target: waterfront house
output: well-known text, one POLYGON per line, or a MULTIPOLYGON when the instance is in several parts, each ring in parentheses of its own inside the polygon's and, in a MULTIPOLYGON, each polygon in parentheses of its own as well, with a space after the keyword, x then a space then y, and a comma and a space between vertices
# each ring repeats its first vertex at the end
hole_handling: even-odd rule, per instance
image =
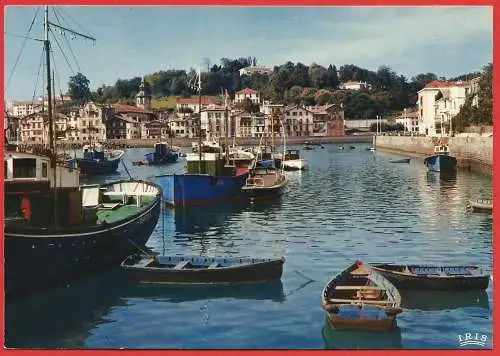
POLYGON ((341 107, 335 104, 329 104, 322 106, 310 106, 306 108, 312 113, 312 126, 309 132, 309 136, 344 136, 345 132, 344 127, 345 129, 344 111, 341 107))
POLYGON ((283 110, 284 127, 287 137, 308 136, 312 135, 313 129, 313 112, 309 109, 297 105, 295 106, 288 107, 283 110))
MULTIPOLYGON (((35 113, 25 116, 19 119, 19 132, 20 142, 24 143, 43 144, 48 144, 49 142, 48 138, 49 134, 48 120, 46 112, 35 112, 35 113)), ((65 114, 58 113, 54 115, 54 132, 57 139, 66 139, 66 134, 68 122, 68 118, 65 114)))
POLYGON ((419 129, 418 110, 414 108, 404 108, 404 109, 400 116, 396 118, 396 124, 401 124, 404 126, 404 130, 405 132, 414 133, 418 133, 419 129))
POLYGON ((226 107, 214 104, 211 104, 202 109, 201 114, 201 129, 204 134, 204 138, 211 140, 221 137, 225 136, 226 132, 225 127, 225 108, 226 107))
POLYGON ((106 125, 107 139, 119 139, 124 140, 137 139, 141 139, 140 123, 136 120, 126 115, 122 114, 115 114, 106 121, 106 125))
POLYGON ((458 113, 465 102, 467 95, 476 95, 478 88, 478 81, 474 79, 470 81, 459 81, 455 82, 445 81, 433 81, 429 83, 422 89, 418 93, 418 108, 419 132, 430 136, 445 135, 449 135, 452 129, 451 124, 451 119, 458 113))
POLYGON ((170 131, 169 126, 164 122, 160 120, 153 120, 148 122, 141 124, 141 131, 140 129, 142 139, 165 139, 170 137, 170 131))

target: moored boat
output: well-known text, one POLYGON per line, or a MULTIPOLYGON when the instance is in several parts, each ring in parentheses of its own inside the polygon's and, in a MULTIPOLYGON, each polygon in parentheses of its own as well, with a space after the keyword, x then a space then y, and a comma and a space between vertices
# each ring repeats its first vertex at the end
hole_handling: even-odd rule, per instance
POLYGON ((456 170, 457 164, 457 159, 450 155, 449 146, 444 144, 440 144, 434 147, 434 154, 425 158, 424 163, 429 171, 438 172, 447 172, 456 170))
POLYGON ((356 262, 326 283, 321 295, 322 305, 326 312, 328 321, 333 328, 338 329, 381 330, 389 330, 396 326, 396 317, 401 311, 401 298, 397 289, 384 277, 371 269, 360 261, 356 262))
POLYGON ((169 146, 167 142, 159 142, 154 144, 154 152, 146 153, 144 164, 151 165, 162 165, 177 162, 179 155, 178 151, 175 150, 169 146))
POLYGON ((119 181, 101 185, 78 186, 78 171, 62 166, 56 166, 57 185, 54 189, 53 173, 47 157, 24 153, 6 153, 5 204, 4 243, 5 265, 5 292, 7 298, 18 298, 55 286, 69 283, 84 275, 121 262, 123 258, 145 244, 157 223, 160 211, 161 193, 159 187, 154 184, 137 180, 119 181))
POLYGON ((140 283, 163 284, 206 284, 252 282, 260 282, 281 279, 285 258, 213 258, 207 257, 171 256, 131 255, 122 262, 121 266, 132 279, 140 283))
POLYGON ((279 170, 275 168, 254 168, 249 171, 249 175, 241 189, 244 195, 251 200, 262 200, 276 198, 283 194, 287 183, 285 175, 279 170))
POLYGON ((466 265, 441 266, 439 265, 408 265, 386 264, 369 264, 371 269, 381 274, 388 279, 399 289, 418 290, 439 290, 454 291, 477 290, 484 290, 488 287, 490 276, 480 266, 466 265))
POLYGON ((300 157, 300 150, 291 149, 286 151, 284 155, 284 159, 282 154, 277 154, 275 158, 279 161, 277 162, 282 164, 284 170, 305 170, 309 168, 308 160, 300 157))
POLYGON ((74 161, 82 174, 89 175, 109 174, 117 171, 120 162, 125 151, 120 150, 105 150, 99 143, 92 146, 86 144, 83 148, 83 157, 70 160, 69 164, 72 165, 71 161, 74 161))
POLYGON ((492 200, 484 199, 477 199, 475 200, 469 200, 469 202, 467 206, 467 209, 473 212, 492 212, 493 208, 493 205, 492 200))

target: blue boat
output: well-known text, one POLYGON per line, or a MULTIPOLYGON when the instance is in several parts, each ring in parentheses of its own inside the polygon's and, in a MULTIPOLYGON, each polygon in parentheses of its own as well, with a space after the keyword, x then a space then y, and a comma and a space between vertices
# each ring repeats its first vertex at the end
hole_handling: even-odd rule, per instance
POLYGON ((124 152, 120 150, 106 151, 99 145, 95 146, 91 149, 87 144, 83 148, 83 158, 76 158, 69 161, 67 166, 74 168, 75 164, 80 170, 81 174, 91 175, 108 174, 116 172, 124 152))
POLYGON ((439 145, 434 147, 434 155, 428 156, 430 157, 425 158, 424 163, 428 169, 428 171, 437 172, 445 172, 454 171, 457 166, 457 159, 449 154, 449 149, 448 145, 439 144, 439 145))
POLYGON ((173 163, 177 161, 179 156, 179 153, 168 145, 168 143, 164 142, 160 142, 155 144, 154 148, 154 152, 151 152, 145 155, 146 161, 148 165, 161 165, 166 164, 173 163))
POLYGON ((163 198, 166 204, 174 207, 197 206, 214 204, 219 203, 233 199, 241 194, 241 188, 245 184, 248 174, 248 168, 242 167, 238 168, 234 166, 227 165, 225 157, 222 152, 216 153, 211 153, 203 152, 199 161, 199 153, 190 153, 186 155, 186 173, 182 174, 175 174, 159 175, 155 177, 155 182, 163 189, 163 198))

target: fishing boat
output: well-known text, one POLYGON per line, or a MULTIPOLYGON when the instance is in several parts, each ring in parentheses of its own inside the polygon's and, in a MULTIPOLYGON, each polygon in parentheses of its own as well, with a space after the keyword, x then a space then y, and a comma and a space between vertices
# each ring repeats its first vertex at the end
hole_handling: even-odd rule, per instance
MULTIPOLYGON (((248 167, 238 167, 230 164, 229 156, 217 142, 201 142, 201 112, 198 118, 198 143, 193 145, 193 152, 186 154, 186 163, 184 173, 160 175, 154 177, 155 182, 162 188, 164 201, 168 205, 174 207, 197 206, 207 205, 225 202, 235 198, 241 194, 241 188, 245 183, 248 173, 248 167)), ((199 108, 201 109, 201 72, 198 71, 199 108)), ((225 121, 227 122, 228 115, 227 110, 227 94, 226 97, 225 121)))
POLYGON ((382 275, 374 271, 360 261, 357 261, 327 283, 322 292, 322 305, 326 312, 329 324, 335 329, 378 330, 389 330, 396 326, 396 317, 401 311, 401 298, 397 289, 382 275))
POLYGON ((313 150, 315 149, 315 145, 313 145, 313 144, 306 141, 304 144, 303 149, 304 150, 313 150))
MULTIPOLYGON (((121 161, 124 151, 120 150, 105 150, 101 144, 95 143, 97 144, 83 145, 83 157, 75 158, 73 159, 77 166, 80 170, 81 174, 90 175, 108 174, 116 172, 121 161)), ((73 163, 67 162, 71 165, 73 163)))
MULTIPOLYGON (((242 193, 249 199, 252 201, 270 199, 278 197, 283 193, 286 187, 287 181, 283 171, 283 163, 273 155, 271 161, 272 166, 259 167, 255 166, 249 170, 248 177, 241 189, 242 193), (280 163, 281 168, 274 168, 277 161, 280 163)), ((274 113, 271 117, 272 124, 271 125, 274 129, 274 113)), ((284 146, 284 150, 286 153, 286 147, 285 138, 283 140, 284 146)), ((274 130, 272 136, 274 142, 274 130)))
MULTIPOLYGON (((161 191, 157 185, 139 180, 122 180, 99 185, 79 185, 80 170, 66 166, 66 162, 58 161, 53 130, 52 89, 49 70, 47 71, 48 80, 47 93, 49 98, 47 112, 49 132, 48 147, 38 152, 22 152, 8 149, 4 151, 4 260, 5 296, 9 299, 18 299, 51 287, 70 284, 80 277, 120 263, 127 256, 144 246, 157 223, 160 211, 161 191)), ((48 6, 45 6, 45 48, 47 69, 50 65, 50 44, 48 37, 50 24, 48 6)))
POLYGON ((489 285, 490 275, 484 271, 481 267, 470 265, 441 266, 437 265, 408 265, 386 264, 369 264, 370 268, 381 274, 389 280, 399 289, 418 290, 433 290, 454 291, 477 290, 485 290, 489 285))
POLYGON ((434 147, 434 154, 425 158, 424 163, 429 171, 438 172, 447 172, 456 170, 457 164, 457 159, 450 155, 449 146, 441 143, 434 147))
POLYGON ((133 280, 139 283, 164 284, 208 284, 268 281, 281 278, 284 261, 284 257, 274 258, 212 258, 206 257, 170 256, 131 255, 122 262, 121 266, 130 276, 133 280))
POLYGON ((391 160, 388 162, 393 163, 410 163, 410 158, 401 158, 403 159, 397 159, 391 160))
POLYGON ((469 202, 467 206, 467 209, 473 212, 492 212, 493 208, 493 205, 492 200, 482 199, 477 199, 475 200, 469 200, 469 202))
POLYGON ((254 165, 255 155, 249 150, 243 149, 242 147, 238 147, 234 146, 229 147, 229 154, 228 161, 232 163, 235 167, 248 167, 254 165))
POLYGON ((174 163, 178 160, 179 156, 179 151, 174 149, 174 148, 169 146, 167 142, 159 142, 154 144, 154 152, 146 153, 144 161, 136 161, 132 163, 135 165, 163 165, 167 164, 174 163))
POLYGON ((300 151, 295 149, 290 149, 285 151, 284 159, 282 154, 277 154, 276 160, 277 159, 279 164, 280 160, 284 170, 288 171, 305 170, 309 168, 308 160, 300 157, 300 151))
POLYGON ((351 150, 357 148, 354 146, 349 146, 349 150, 350 148, 351 150))

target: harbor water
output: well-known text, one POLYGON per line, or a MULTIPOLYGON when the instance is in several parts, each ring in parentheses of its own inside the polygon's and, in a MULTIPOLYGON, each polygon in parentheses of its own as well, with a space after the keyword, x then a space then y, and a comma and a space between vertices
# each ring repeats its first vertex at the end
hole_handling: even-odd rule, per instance
MULTIPOLYGON (((86 278, 67 286, 20 301, 7 303, 5 309, 5 346, 17 348, 72 348, 191 349, 195 348, 286 349, 460 349, 459 336, 469 333, 487 336, 486 348, 491 348, 492 330, 492 280, 486 293, 402 293, 403 311, 397 318, 397 328, 390 332, 376 333, 332 330, 326 322, 319 298, 326 281, 357 260, 375 262, 482 265, 491 272, 492 258, 492 219, 490 214, 469 213, 466 208, 469 199, 490 198, 492 190, 491 176, 459 170, 455 175, 428 174, 422 159, 412 158, 409 164, 389 163, 400 156, 380 151, 370 152, 367 144, 358 144, 340 151, 335 143, 301 153, 309 162, 310 170, 301 172, 287 172, 288 186, 286 193, 277 201, 252 204, 240 199, 221 205, 173 210, 165 208, 146 246, 160 254, 176 255, 271 257, 281 255, 286 257, 282 281, 251 285, 182 287, 133 285, 117 267, 86 278)), ((140 160, 152 149, 130 149, 125 151, 125 163, 132 177, 150 179, 156 174, 183 173, 184 160, 168 166, 132 166, 131 161, 140 160)), ((129 177, 121 165, 117 174, 104 177, 85 178, 83 182, 92 183, 129 177)))

